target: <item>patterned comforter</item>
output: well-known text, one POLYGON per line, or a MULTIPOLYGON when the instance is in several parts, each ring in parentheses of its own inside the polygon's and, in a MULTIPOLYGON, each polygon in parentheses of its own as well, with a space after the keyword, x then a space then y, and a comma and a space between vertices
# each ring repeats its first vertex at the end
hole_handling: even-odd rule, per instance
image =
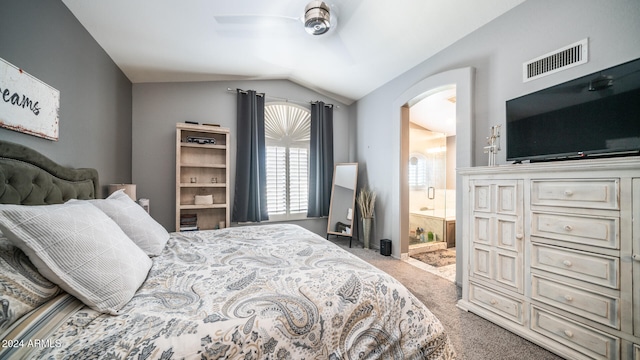
POLYGON ((291 225, 243 226, 220 230, 172 234, 163 254, 153 259, 154 263, 146 281, 119 316, 102 314, 83 306, 66 306, 72 310, 66 318, 51 322, 60 324, 32 347, 30 357, 41 359, 334 359, 380 358, 385 359, 452 359, 456 356, 441 324, 429 310, 396 280, 328 241, 297 226, 291 225))

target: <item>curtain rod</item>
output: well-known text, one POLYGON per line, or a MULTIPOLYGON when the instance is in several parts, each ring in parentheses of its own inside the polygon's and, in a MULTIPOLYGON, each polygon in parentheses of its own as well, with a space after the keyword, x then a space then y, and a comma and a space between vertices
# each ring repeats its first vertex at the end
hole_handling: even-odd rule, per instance
MULTIPOLYGON (((243 90, 238 88, 238 89, 227 88, 228 93, 229 92, 236 93, 236 91, 238 91, 244 94, 247 94, 248 92, 247 90, 243 90)), ((261 97, 265 97, 265 93, 257 93, 256 91, 256 95, 261 97)))
MULTIPOLYGON (((318 103, 318 101, 302 101, 292 100, 285 98, 270 96, 266 96, 265 93, 257 93, 258 97, 259 96, 265 97, 265 99, 280 100, 280 101, 289 102, 300 104, 302 105, 318 103)), ((246 94, 248 91, 237 88, 236 89, 228 88, 227 87, 227 92, 234 93, 238 91, 244 94, 246 94)), ((339 109, 340 107, 333 104, 325 104, 325 106, 334 108, 339 109)))

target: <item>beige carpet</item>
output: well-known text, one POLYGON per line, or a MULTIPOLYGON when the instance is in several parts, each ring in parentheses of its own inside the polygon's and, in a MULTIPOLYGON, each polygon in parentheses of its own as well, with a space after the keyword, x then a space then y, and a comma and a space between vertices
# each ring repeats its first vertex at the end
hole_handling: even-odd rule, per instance
POLYGON ((422 270, 407 263, 389 256, 381 256, 378 250, 370 249, 363 249, 361 243, 355 242, 352 249, 348 248, 348 240, 343 239, 331 240, 357 256, 393 276, 403 284, 422 301, 443 324, 461 360, 501 360, 505 359, 524 360, 560 360, 563 359, 538 346, 470 312, 466 312, 456 307, 456 302, 460 298, 461 289, 451 282, 443 278, 422 270))

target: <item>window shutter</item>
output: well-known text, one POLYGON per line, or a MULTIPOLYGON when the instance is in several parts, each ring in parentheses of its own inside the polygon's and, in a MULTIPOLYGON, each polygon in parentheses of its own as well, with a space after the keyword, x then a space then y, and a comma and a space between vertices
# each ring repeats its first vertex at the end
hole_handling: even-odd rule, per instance
POLYGON ((286 172, 286 147, 270 146, 266 146, 266 152, 267 188, 267 201, 269 214, 277 215, 286 214, 286 187, 287 183, 286 172))
POLYGON ((426 187, 427 173, 427 167, 426 160, 423 156, 418 156, 415 163, 411 163, 409 166, 409 186, 413 188, 421 188, 426 187))
POLYGON ((289 181, 290 187, 289 191, 290 207, 290 213, 306 213, 308 205, 308 153, 307 149, 301 148, 289 148, 289 181))
POLYGON ((310 133, 310 111, 300 106, 284 103, 274 103, 265 105, 265 136, 267 151, 267 198, 268 210, 270 218, 281 220, 306 216, 308 204, 308 172, 310 133))

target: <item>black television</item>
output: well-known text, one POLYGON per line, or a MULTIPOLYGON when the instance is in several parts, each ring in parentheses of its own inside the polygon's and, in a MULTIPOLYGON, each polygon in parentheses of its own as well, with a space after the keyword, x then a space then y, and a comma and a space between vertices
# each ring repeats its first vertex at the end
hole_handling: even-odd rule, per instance
POLYGON ((507 101, 506 106, 506 156, 508 161, 521 162, 527 160, 531 162, 609 156, 640 155, 640 59, 635 60, 507 101))

